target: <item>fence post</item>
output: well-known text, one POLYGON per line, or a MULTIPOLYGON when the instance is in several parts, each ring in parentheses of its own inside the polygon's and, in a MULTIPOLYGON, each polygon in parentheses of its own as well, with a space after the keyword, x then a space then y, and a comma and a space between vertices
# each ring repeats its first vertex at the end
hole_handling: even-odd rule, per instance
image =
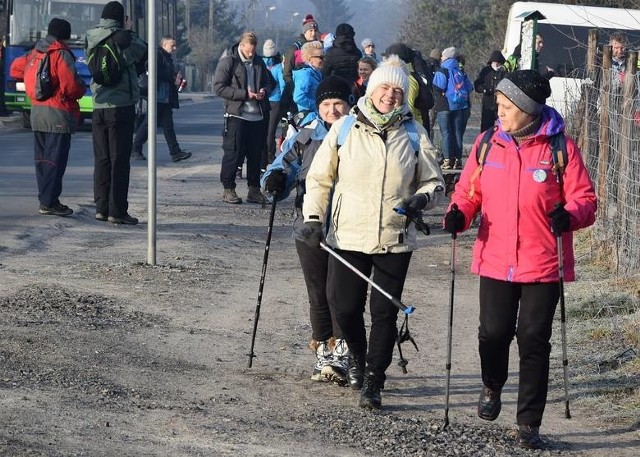
POLYGON ((608 194, 607 171, 609 163, 610 139, 610 102, 612 52, 610 44, 603 47, 603 60, 601 72, 600 109, 599 142, 599 148, 597 172, 597 197, 599 202, 597 211, 598 227, 599 227, 597 239, 599 243, 598 250, 601 256, 606 256, 608 252, 608 229, 609 225, 607 221, 608 209, 608 194))
POLYGON ((619 245, 618 268, 628 272, 638 261, 634 246, 638 239, 634 234, 635 227, 633 224, 634 214, 637 210, 635 202, 637 195, 633 188, 639 177, 636 172, 637 166, 633 165, 639 160, 634 154, 634 142, 633 137, 635 106, 634 96, 637 86, 636 80, 638 51, 629 53, 626 61, 623 91, 622 114, 620 129, 620 143, 617 192, 616 199, 616 213, 619 245))
POLYGON ((578 113, 580 125, 580 130, 578 136, 578 144, 582 154, 583 159, 589 167, 590 174, 594 174, 598 151, 596 150, 597 144, 591 137, 593 119, 597 118, 597 99, 596 86, 597 74, 596 65, 597 53, 598 29, 589 29, 586 67, 586 75, 587 83, 583 84, 581 98, 578 113))

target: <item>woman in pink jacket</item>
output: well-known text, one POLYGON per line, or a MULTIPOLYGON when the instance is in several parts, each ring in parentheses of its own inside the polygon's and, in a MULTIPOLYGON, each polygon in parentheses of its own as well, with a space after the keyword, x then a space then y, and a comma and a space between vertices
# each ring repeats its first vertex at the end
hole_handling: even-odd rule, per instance
MULTIPOLYGON (((480 306, 479 347, 483 386, 478 405, 478 415, 484 420, 496 420, 501 410, 501 391, 507 379, 509 347, 515 334, 520 357, 517 420, 519 427, 517 444, 524 448, 535 449, 544 447, 539 432, 547 396, 552 322, 559 296, 558 256, 556 235, 561 235, 564 248, 564 279, 570 281, 575 279, 572 232, 594 224, 596 209, 596 195, 579 150, 570 138, 565 137, 567 162, 563 169, 555 168, 551 144, 552 137, 557 134, 564 136, 564 121, 558 112, 544 103, 551 92, 548 80, 531 70, 522 70, 507 74, 497 87, 498 125, 489 142, 490 149, 483 160, 468 160, 457 185, 444 221, 445 230, 453 234, 468 229, 475 215, 480 213, 480 224, 473 251, 472 272, 480 276, 479 302, 480 306)), ((482 135, 475 142, 470 157, 477 157, 482 135)))

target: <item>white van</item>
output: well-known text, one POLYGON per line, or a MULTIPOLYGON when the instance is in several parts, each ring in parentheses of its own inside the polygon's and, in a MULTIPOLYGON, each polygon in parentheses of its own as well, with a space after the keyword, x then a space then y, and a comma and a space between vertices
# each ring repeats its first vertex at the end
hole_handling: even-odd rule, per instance
POLYGON ((516 2, 510 7, 505 37, 503 53, 506 57, 512 54, 516 46, 520 43, 521 25, 524 17, 537 10, 546 18, 537 22, 537 32, 544 38, 544 46, 540 54, 540 64, 552 68, 556 75, 550 79, 552 94, 547 103, 557 109, 563 116, 571 112, 579 97, 581 84, 585 74, 587 42, 589 29, 599 28, 599 37, 598 48, 608 43, 610 34, 615 31, 621 31, 628 37, 628 49, 638 49, 640 42, 640 10, 632 9, 570 5, 536 2, 516 2))

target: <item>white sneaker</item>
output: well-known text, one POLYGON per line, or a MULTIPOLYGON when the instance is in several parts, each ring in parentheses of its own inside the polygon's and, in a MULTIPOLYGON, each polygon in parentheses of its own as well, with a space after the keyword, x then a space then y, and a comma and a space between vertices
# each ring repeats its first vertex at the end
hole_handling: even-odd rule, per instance
POLYGON ((318 382, 327 382, 331 379, 329 379, 323 375, 323 371, 331 362, 333 358, 333 351, 330 349, 328 340, 320 342, 313 339, 310 344, 311 349, 314 350, 317 358, 311 378, 311 380, 318 382))
POLYGON ((347 375, 349 363, 348 361, 349 357, 349 350, 345 340, 343 339, 336 339, 330 363, 324 366, 321 373, 328 380, 345 386, 347 382, 347 375))

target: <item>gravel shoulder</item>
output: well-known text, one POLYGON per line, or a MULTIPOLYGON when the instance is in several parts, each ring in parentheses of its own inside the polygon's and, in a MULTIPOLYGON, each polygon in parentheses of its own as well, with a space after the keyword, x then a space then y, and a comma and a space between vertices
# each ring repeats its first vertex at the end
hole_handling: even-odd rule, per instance
MULTIPOLYGON (((559 329, 555 331, 549 399, 541 433, 551 446, 544 454, 513 449, 517 387, 516 345, 512 346, 511 376, 505 389, 503 413, 495 423, 486 423, 474 416, 480 381, 477 347, 477 278, 468 273, 472 235, 461 236, 458 244, 449 429, 442 432, 450 274, 451 239, 437 227, 445 207, 439 207, 427 217, 434 234, 420 239, 421 248, 414 255, 402 301, 417 308, 409 323, 420 352, 405 344, 402 350, 410 362, 405 376, 395 364, 389 369, 381 413, 369 413, 357 407, 358 393, 345 388, 309 381, 314 358, 307 347, 310 331, 306 293, 290 233, 292 206, 290 199, 277 207, 252 369, 247 366, 269 211, 257 205, 223 205, 218 177, 221 154, 219 133, 221 117, 190 117, 205 133, 180 137, 194 153, 193 159, 158 169, 158 203, 157 266, 147 266, 146 168, 133 166, 130 196, 131 212, 144 222, 134 228, 96 222, 89 192, 69 202, 79 211, 70 219, 33 217, 33 224, 0 244, 0 455, 233 455, 278 456, 321 455, 365 456, 402 455, 533 455, 636 456, 640 447, 638 428, 612 423, 600 423, 586 402, 572 398, 572 420, 565 419, 559 329)), ((241 180, 238 187, 244 197, 247 182, 241 180)), ((581 284, 568 285, 568 295, 581 284)), ((569 357, 579 349, 570 345, 569 357)))

